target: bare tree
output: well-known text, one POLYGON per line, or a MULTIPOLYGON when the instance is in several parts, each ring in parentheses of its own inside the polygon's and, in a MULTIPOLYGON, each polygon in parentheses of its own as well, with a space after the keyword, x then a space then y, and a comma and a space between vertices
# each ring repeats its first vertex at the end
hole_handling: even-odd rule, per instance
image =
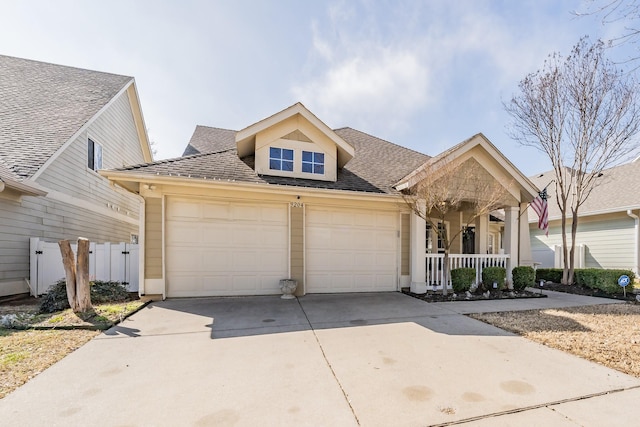
MULTIPOLYGON (((571 12, 576 16, 580 17, 591 16, 595 16, 600 18, 602 25, 619 25, 622 29, 620 34, 614 36, 610 41, 611 46, 617 46, 628 43, 635 44, 640 40, 640 2, 637 0, 588 0, 584 9, 571 12)), ((638 56, 628 59, 633 60, 638 59, 638 56)))
POLYGON ((557 53, 550 55, 542 69, 525 77, 519 84, 520 93, 505 104, 505 108, 512 118, 510 135, 521 144, 534 147, 545 153, 551 162, 555 173, 555 188, 556 200, 561 213, 561 229, 563 245, 564 267, 562 283, 569 284, 573 282, 575 241, 579 210, 598 183, 597 177, 603 170, 628 158, 639 146, 636 136, 640 125, 637 85, 632 76, 619 70, 605 56, 605 45, 600 40, 591 45, 587 38, 582 38, 573 48, 570 55, 565 58, 557 53), (567 239, 567 215, 571 212, 571 239, 570 250, 567 239))
POLYGON ((449 162, 442 160, 429 164, 411 179, 412 184, 403 194, 405 202, 414 213, 425 220, 436 233, 438 238, 442 242, 444 251, 443 268, 443 294, 447 295, 448 291, 447 286, 450 274, 449 267, 449 256, 452 244, 466 228, 474 224, 478 218, 505 206, 509 199, 509 190, 511 183, 499 183, 474 159, 469 159, 465 161, 453 161, 449 162), (448 214, 456 211, 463 211, 467 214, 466 219, 459 229, 448 232, 446 227, 442 226, 448 214))

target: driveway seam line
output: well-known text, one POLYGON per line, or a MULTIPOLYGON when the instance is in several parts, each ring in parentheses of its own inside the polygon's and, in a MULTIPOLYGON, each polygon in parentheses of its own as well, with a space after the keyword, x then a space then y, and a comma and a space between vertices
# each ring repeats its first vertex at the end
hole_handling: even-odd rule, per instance
POLYGON ((491 418, 514 414, 542 408, 546 408, 550 410, 558 413, 566 417, 566 415, 560 413, 552 406, 557 406, 565 403, 569 403, 588 399, 607 395, 636 389, 640 389, 640 385, 633 386, 584 395, 545 403, 538 404, 506 411, 492 413, 438 424, 429 425, 429 427, 442 427, 461 424, 491 418))
POLYGON ((316 331, 310 321, 304 308, 300 302, 299 298, 296 297, 296 301, 297 301, 307 321, 315 339, 319 347, 323 357, 332 374, 342 393, 344 398, 348 405, 356 421, 357 425, 361 425, 357 415, 354 408, 351 403, 343 386, 339 380, 333 368, 326 355, 323 347, 316 333, 316 331))

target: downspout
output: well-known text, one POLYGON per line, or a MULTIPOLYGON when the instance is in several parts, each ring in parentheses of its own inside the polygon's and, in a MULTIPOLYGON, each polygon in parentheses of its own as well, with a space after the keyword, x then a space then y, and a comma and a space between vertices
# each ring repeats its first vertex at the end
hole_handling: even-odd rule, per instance
POLYGON ((639 226, 640 218, 629 209, 627 211, 627 215, 632 218, 633 218, 635 223, 634 228, 634 265, 633 269, 635 274, 638 275, 638 267, 639 245, 639 226))

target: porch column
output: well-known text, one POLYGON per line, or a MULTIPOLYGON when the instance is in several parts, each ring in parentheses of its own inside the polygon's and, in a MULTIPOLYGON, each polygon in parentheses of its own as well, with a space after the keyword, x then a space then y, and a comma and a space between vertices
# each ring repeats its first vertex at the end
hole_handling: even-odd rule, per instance
POLYGON ((488 246, 489 220, 489 215, 484 215, 479 217, 475 221, 475 247, 474 249, 476 254, 487 254, 488 246))
POLYGON ((413 212, 411 214, 411 225, 410 230, 411 236, 410 240, 411 244, 411 280, 410 289, 412 293, 423 294, 427 292, 426 277, 426 221, 413 212))
POLYGON ((518 219, 520 208, 518 207, 505 207, 505 218, 504 241, 504 246, 505 254, 509 254, 510 258, 507 264, 507 282, 509 289, 512 289, 512 268, 518 266, 519 259, 518 246, 519 229, 518 224, 518 219))
POLYGON ((523 212, 519 217, 519 265, 529 266, 533 266, 533 261, 531 248, 528 215, 528 203, 520 203, 520 212, 523 212))

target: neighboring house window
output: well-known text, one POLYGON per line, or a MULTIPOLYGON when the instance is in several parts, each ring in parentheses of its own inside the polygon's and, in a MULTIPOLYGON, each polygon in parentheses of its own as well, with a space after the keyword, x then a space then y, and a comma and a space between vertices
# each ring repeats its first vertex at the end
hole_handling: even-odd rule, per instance
POLYGON ((102 169, 102 161, 103 155, 102 150, 102 146, 90 139, 88 139, 88 168, 89 168, 95 171, 102 169))
POLYGON ((302 172, 317 174, 324 174, 324 153, 321 153, 304 151, 302 153, 302 172))
POLYGON ((270 147, 269 166, 271 170, 293 171, 293 149, 284 149, 280 148, 270 147))

